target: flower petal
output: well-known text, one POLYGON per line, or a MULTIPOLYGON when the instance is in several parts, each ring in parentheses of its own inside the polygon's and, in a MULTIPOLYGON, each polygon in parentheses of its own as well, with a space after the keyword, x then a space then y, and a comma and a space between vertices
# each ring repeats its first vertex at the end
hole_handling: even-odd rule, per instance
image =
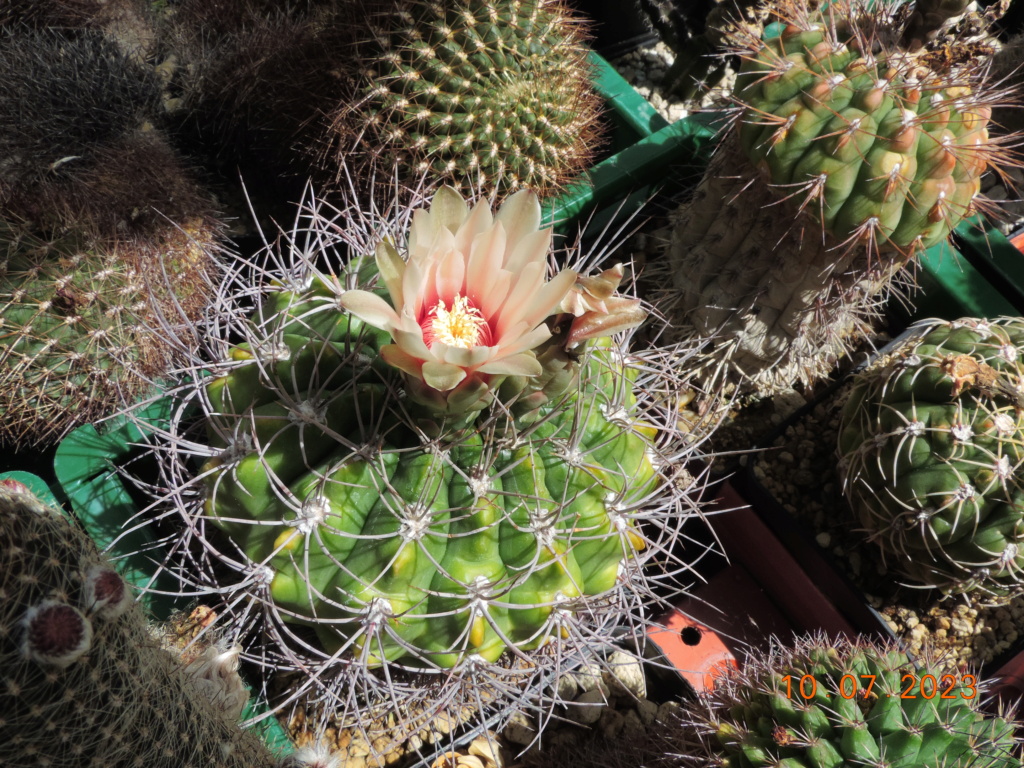
MULTIPOLYGON (((489 230, 475 237, 470 247, 466 276, 467 293, 482 310, 485 298, 488 294, 496 275, 500 273, 504 251, 506 246, 506 237, 504 229, 499 223, 489 230)), ((489 316, 485 309, 484 316, 489 316)))
POLYGON ((476 369, 481 373, 526 376, 533 376, 540 375, 544 369, 531 351, 494 360, 476 369))
POLYGON ((531 301, 529 305, 529 311, 520 317, 530 326, 535 326, 554 313, 576 281, 577 273, 570 269, 565 269, 545 284, 531 301))
POLYGON ((466 378, 466 371, 455 365, 432 361, 423 363, 421 371, 423 381, 429 386, 443 392, 455 388, 460 382, 466 378))
POLYGON ((417 325, 414 331, 410 331, 396 328, 390 330, 394 341, 402 350, 409 354, 422 360, 434 359, 434 355, 424 342, 421 328, 417 325))
POLYGON ((339 300, 340 305, 348 312, 367 323, 380 329, 389 331, 400 324, 399 317, 393 308, 379 296, 368 291, 358 290, 348 290, 343 293, 339 300))
POLYGON ((438 190, 433 196, 430 206, 430 213, 435 232, 443 228, 454 234, 466 220, 469 214, 468 205, 461 195, 452 187, 446 186, 438 190))
POLYGON ((516 244, 511 253, 505 260, 505 268, 514 274, 518 274, 528 263, 539 262, 546 265, 546 258, 551 246, 552 234, 551 228, 527 234, 516 244))
POLYGON ((502 270, 490 276, 491 283, 487 286, 483 286, 481 290, 485 291, 476 303, 482 314, 494 328, 496 324, 496 318, 501 308, 506 301, 512 282, 513 276, 509 272, 502 270))
POLYGON ((376 262, 379 274, 385 284, 391 298, 394 307, 402 307, 404 303, 403 299, 402 278, 406 268, 406 264, 395 247, 390 242, 382 241, 376 247, 376 262))
POLYGON ((520 190, 506 199, 494 219, 501 223, 505 228, 509 244, 516 244, 525 237, 539 229, 541 220, 541 209, 538 196, 531 190, 520 190))
POLYGON ((544 279, 547 269, 545 264, 533 262, 524 266, 521 272, 517 273, 517 279, 508 295, 507 299, 500 309, 496 325, 496 331, 499 339, 504 337, 508 332, 510 328, 526 316, 534 314, 534 302, 542 293, 544 285, 544 279))
POLYGON ((423 360, 410 355, 394 344, 389 344, 381 347, 380 353, 383 360, 388 364, 415 378, 421 378, 421 369, 423 366, 423 360))
POLYGON ((494 356, 496 351, 494 347, 480 346, 472 347, 467 349, 448 345, 441 342, 436 342, 431 350, 432 355, 439 360, 470 370, 475 369, 494 356))
POLYGON ((445 253, 439 260, 435 276, 436 293, 439 300, 444 300, 450 309, 456 295, 464 295, 464 286, 466 271, 466 266, 463 254, 454 248, 445 253))
POLYGON ((551 337, 551 332, 546 324, 542 324, 527 332, 525 323, 513 328, 514 333, 510 335, 511 344, 499 346, 500 356, 504 357, 535 349, 551 337))
POLYGON ((473 241, 477 236, 491 229, 493 224, 493 217, 488 201, 482 199, 473 207, 468 218, 461 226, 456 234, 456 240, 455 247, 464 254, 470 254, 473 241))

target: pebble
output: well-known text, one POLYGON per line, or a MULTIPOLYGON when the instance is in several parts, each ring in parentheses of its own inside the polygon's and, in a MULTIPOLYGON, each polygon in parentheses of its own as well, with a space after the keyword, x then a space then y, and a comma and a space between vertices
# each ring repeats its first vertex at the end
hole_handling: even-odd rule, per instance
POLYGON ((606 667, 602 673, 602 680, 608 687, 609 692, 615 694, 624 693, 640 698, 645 698, 647 693, 645 674, 641 660, 635 656, 621 651, 615 651, 608 658, 606 667))
POLYGON ((515 713, 502 731, 504 738, 513 743, 522 746, 528 746, 534 741, 537 735, 536 729, 528 717, 522 713, 515 713))
POLYGON ((573 703, 568 706, 567 717, 571 720, 581 725, 590 725, 599 721, 605 708, 604 705, 608 702, 601 690, 594 689, 580 694, 573 703))

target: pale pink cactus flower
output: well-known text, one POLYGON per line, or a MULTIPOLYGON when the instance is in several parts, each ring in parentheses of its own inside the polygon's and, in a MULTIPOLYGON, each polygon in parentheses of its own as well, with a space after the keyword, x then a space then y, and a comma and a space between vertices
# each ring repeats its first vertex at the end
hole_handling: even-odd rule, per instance
POLYGON ((391 304, 369 291, 349 290, 340 297, 341 306, 362 320, 389 333, 394 343, 381 348, 383 360, 436 391, 445 392, 474 383, 489 384, 491 377, 540 375, 543 370, 533 351, 552 336, 544 320, 557 311, 578 278, 576 271, 567 268, 548 280, 548 254, 551 244, 551 228, 540 229, 541 209, 536 194, 526 189, 509 197, 494 216, 485 200, 472 207, 453 188, 445 187, 436 193, 429 208, 415 211, 407 241, 407 262, 390 242, 380 242, 375 253, 379 274, 391 298, 391 304))

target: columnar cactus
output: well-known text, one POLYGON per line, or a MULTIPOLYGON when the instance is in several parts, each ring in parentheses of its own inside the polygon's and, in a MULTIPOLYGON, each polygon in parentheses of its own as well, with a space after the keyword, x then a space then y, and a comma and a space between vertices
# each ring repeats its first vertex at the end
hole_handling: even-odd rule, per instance
POLYGON ((792 648, 777 643, 767 652, 746 658, 742 670, 719 678, 710 694, 693 704, 684 716, 699 732, 700 751, 690 755, 685 764, 755 768, 784 768, 862 766, 969 768, 1018 768, 1022 765, 1014 720, 981 711, 983 691, 975 674, 952 672, 926 663, 916 667, 896 648, 810 637, 799 640, 792 648))
MULTIPOLYGON (((214 675, 206 666, 199 675, 159 646, 132 591, 76 524, 38 502, 25 488, 7 482, 0 490, 0 763, 13 766, 71 768, 271 768, 275 761, 256 733, 238 728, 238 707, 227 711, 218 704, 219 688, 209 682, 214 675)), ((217 674, 237 678, 233 670, 221 668, 217 674)))
POLYGON ((979 195, 981 174, 1011 161, 987 132, 993 103, 1006 96, 986 80, 986 69, 970 46, 939 52, 904 50, 892 5, 877 2, 870 11, 854 2, 839 2, 813 13, 797 3, 779 37, 752 43, 739 76, 737 117, 692 201, 681 208, 668 252, 677 293, 671 299, 680 322, 696 337, 721 331, 725 342, 709 348, 709 364, 749 391, 765 395, 798 382, 810 382, 827 372, 876 312, 876 306, 904 265, 923 249, 938 244, 983 202, 979 195))
POLYGON ((669 457, 693 451, 676 433, 670 361, 627 354, 619 335, 645 318, 638 301, 615 294, 625 270, 619 265, 590 276, 566 268, 549 278, 550 229, 541 229, 537 195, 523 190, 510 197, 495 215, 484 201, 471 208, 453 188, 442 188, 426 208, 396 219, 359 219, 348 209, 336 224, 317 216, 299 228, 312 231, 308 245, 283 261, 255 316, 233 326, 235 342, 222 344, 213 376, 191 392, 210 448, 197 450, 193 435, 172 428, 178 446, 158 447, 170 483, 185 488, 172 496, 198 544, 196 573, 237 572, 237 578, 210 584, 229 604, 265 606, 270 626, 256 638, 281 637, 281 644, 251 654, 275 668, 305 669, 325 700, 340 701, 340 718, 381 718, 381 709, 419 713, 392 726, 396 741, 423 729, 423 712, 461 719, 485 703, 507 708, 546 694, 529 680, 546 677, 588 646, 600 646, 610 625, 638 607, 634 601, 650 592, 642 566, 661 562, 657 578, 673 580, 683 568, 669 546, 689 501, 669 457), (361 254, 376 249, 375 263, 356 262, 339 274, 324 274, 318 265, 335 247, 361 254), (197 479, 189 480, 189 452, 206 457, 197 479))
POLYGON ((860 521, 885 554, 888 565, 911 581, 994 602, 1024 594, 1024 486, 1020 469, 1024 456, 1022 405, 1024 401, 1024 319, 1002 318, 995 320, 923 321, 907 344, 856 376, 850 398, 843 410, 839 442, 840 468, 846 494, 860 521))

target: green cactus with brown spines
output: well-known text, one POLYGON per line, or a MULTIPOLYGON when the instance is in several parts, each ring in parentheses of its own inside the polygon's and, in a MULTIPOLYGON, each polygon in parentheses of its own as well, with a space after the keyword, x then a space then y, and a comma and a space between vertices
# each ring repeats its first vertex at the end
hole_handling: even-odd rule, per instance
MULTIPOLYGON (((599 143, 600 100, 590 85, 583 23, 557 0, 509 0, 447 4, 410 0, 329 0, 283 9, 258 0, 234 0, 226 5, 187 0, 169 20, 168 49, 179 61, 172 88, 181 95, 181 112, 213 121, 228 142, 259 149, 259 154, 305 175, 318 166, 329 183, 386 184, 397 167, 406 183, 455 184, 468 194, 508 193, 527 186, 549 196, 582 177, 599 143)), ((237 152, 237 147, 223 146, 221 152, 237 152)))
POLYGON ((982 710, 984 691, 976 676, 925 662, 915 665, 897 648, 847 640, 832 642, 822 637, 804 637, 787 647, 775 639, 770 649, 750 653, 739 671, 732 670, 716 679, 714 689, 683 710, 683 729, 697 729, 696 744, 687 744, 687 758, 701 765, 737 768, 840 768, 847 766, 885 766, 889 768, 1018 768, 1022 765, 1014 721, 1003 714, 993 715, 982 710))
POLYGON ((695 341, 718 333, 724 338, 707 345, 709 375, 729 380, 748 393, 767 395, 797 383, 808 384, 823 376, 876 316, 885 294, 910 279, 902 268, 923 249, 943 241, 958 224, 984 203, 979 193, 982 173, 1014 162, 1001 140, 987 136, 992 105, 1007 96, 987 79, 986 68, 966 45, 954 66, 942 56, 902 50, 891 7, 879 3, 870 11, 846 2, 815 12, 798 2, 786 12, 785 29, 777 38, 752 42, 739 75, 736 120, 691 201, 680 209, 668 253, 676 292, 665 296, 685 329, 681 334, 695 341))
POLYGON ((1024 319, 1002 318, 996 320, 922 321, 905 344, 882 361, 858 374, 843 412, 839 442, 840 468, 846 494, 861 524, 882 550, 889 568, 915 583, 929 585, 951 593, 966 593, 981 601, 1001 602, 1024 592, 1024 489, 1019 469, 1024 458, 1022 410, 1024 375, 1024 319))
POLYGON ((238 710, 223 712, 191 671, 155 641, 141 606, 135 602, 130 589, 78 525, 8 482, 0 490, 0 724, 0 762, 10 766, 66 768, 271 768, 275 760, 255 732, 242 730, 237 723, 238 710))
POLYGON ((210 298, 214 263, 209 255, 216 246, 216 236, 204 220, 196 218, 156 236, 112 245, 104 239, 72 235, 43 239, 26 228, 7 224, 0 233, 0 318, 4 332, 0 344, 0 443, 10 446, 42 444, 58 439, 73 427, 105 416, 149 391, 155 378, 168 370, 179 352, 157 329, 169 318, 200 315, 210 298))
POLYGON ((441 3, 410 0, 391 10, 383 9, 370 17, 373 42, 361 49, 360 98, 355 104, 341 106, 333 115, 332 130, 337 136, 337 167, 365 153, 399 161, 417 175, 467 186, 463 191, 486 194, 494 188, 503 194, 530 187, 543 197, 559 191, 588 167, 598 139, 596 122, 600 103, 589 85, 582 23, 560 2, 545 0, 441 3))

